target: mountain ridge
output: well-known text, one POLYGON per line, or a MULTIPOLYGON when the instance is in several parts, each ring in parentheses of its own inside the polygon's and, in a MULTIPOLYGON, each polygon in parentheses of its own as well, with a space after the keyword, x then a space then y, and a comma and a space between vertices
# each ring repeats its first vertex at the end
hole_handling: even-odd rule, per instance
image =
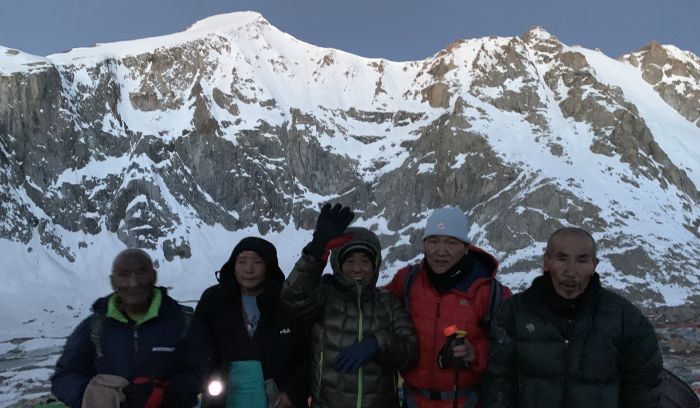
MULTIPOLYGON (((536 273, 544 240, 555 227, 572 224, 590 227, 605 249, 602 272, 613 273, 609 283, 641 302, 674 303, 695 299, 700 259, 698 192, 700 161, 691 148, 697 145, 698 127, 684 111, 692 111, 694 90, 699 88, 692 54, 650 45, 654 55, 666 52, 666 60, 631 53, 617 61, 594 51, 567 46, 539 26, 518 37, 491 37, 457 41, 425 60, 401 62, 355 56, 342 51, 312 46, 279 31, 257 13, 237 13, 201 20, 182 33, 78 49, 41 58, 0 47, 0 127, 3 177, 2 240, 19 243, 57 260, 52 273, 66 274, 105 238, 116 248, 123 245, 147 247, 163 267, 177 270, 166 279, 188 282, 190 298, 203 283, 181 276, 192 258, 198 269, 215 270, 204 242, 193 242, 192 235, 206 236, 208 228, 255 233, 307 237, 320 202, 340 199, 361 212, 358 222, 379 232, 387 249, 385 279, 402 263, 417 259, 421 221, 440 205, 461 205, 474 223, 470 237, 501 258, 506 282, 522 289, 536 273), (673 96, 674 103, 642 105, 652 88, 660 100, 669 100, 644 77, 656 60, 675 68, 678 55, 686 71, 662 69, 666 85, 682 80, 688 92, 673 96), (649 116, 663 107, 664 116, 649 116)), ((36 252, 16 254, 40 263, 36 252)), ((6 271, 2 277, 18 279, 6 271)))

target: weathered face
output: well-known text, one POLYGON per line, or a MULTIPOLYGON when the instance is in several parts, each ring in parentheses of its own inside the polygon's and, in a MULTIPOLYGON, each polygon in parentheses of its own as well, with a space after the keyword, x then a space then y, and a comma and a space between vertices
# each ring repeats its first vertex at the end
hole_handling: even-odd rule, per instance
POLYGON ((581 295, 587 287, 598 263, 598 261, 593 252, 593 245, 589 237, 581 234, 567 233, 562 233, 554 237, 549 253, 545 254, 543 272, 549 272, 555 290, 558 295, 566 299, 574 299, 581 295))
POLYGON ((374 266, 369 256, 362 252, 355 252, 347 256, 341 266, 341 273, 346 276, 352 279, 363 279, 368 280, 373 276, 374 266))
POLYGON ((113 264, 112 273, 110 277, 112 287, 118 299, 119 307, 124 311, 143 312, 149 307, 153 292, 153 288, 156 282, 156 273, 151 261, 146 255, 131 251, 126 251, 118 255, 113 264))
POLYGON ((255 252, 250 250, 245 250, 237 255, 235 262, 235 270, 234 274, 243 294, 247 295, 256 296, 262 293, 264 283, 266 276, 266 264, 263 258, 255 252))
POLYGON ((447 236, 430 236, 424 240, 423 244, 425 257, 427 262, 431 268, 436 274, 440 274, 444 273, 461 260, 466 252, 465 244, 461 240, 447 236))

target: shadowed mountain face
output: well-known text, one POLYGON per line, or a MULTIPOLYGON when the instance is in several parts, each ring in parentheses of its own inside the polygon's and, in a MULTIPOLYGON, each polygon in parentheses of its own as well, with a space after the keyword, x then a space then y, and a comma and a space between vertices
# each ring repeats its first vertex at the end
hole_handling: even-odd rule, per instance
MULTIPOLYGON (((312 230, 320 202, 341 201, 358 211, 358 223, 379 233, 385 248, 384 280, 407 261, 419 259, 421 227, 432 209, 447 205, 463 207, 472 223, 471 238, 500 259, 502 280, 516 289, 524 288, 538 272, 545 240, 558 227, 573 225, 590 229, 599 242, 603 279, 639 303, 660 304, 698 301, 700 284, 700 123, 698 115, 700 80, 698 57, 658 43, 615 61, 595 51, 565 45, 539 27, 515 38, 487 38, 456 42, 427 60, 403 63, 357 57, 337 50, 318 48, 281 33, 256 13, 240 13, 202 21, 185 32, 157 39, 99 46, 43 58, 0 47, 0 239, 24 245, 8 256, 30 260, 48 254, 54 262, 43 274, 82 273, 75 264, 109 239, 149 250, 162 268, 193 258, 209 260, 214 246, 199 238, 215 227, 234 232, 251 228, 283 245, 276 235, 294 229, 312 230)), ((8 271, 3 276, 22 281, 19 271, 8 271)))

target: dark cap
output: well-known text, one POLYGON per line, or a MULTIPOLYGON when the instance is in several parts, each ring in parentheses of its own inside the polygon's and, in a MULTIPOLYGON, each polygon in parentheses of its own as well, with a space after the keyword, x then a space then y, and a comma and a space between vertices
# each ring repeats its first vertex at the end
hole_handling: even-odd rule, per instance
POLYGON ((358 242, 351 242, 351 243, 340 248, 338 255, 339 264, 342 265, 348 257, 354 253, 359 252, 366 254, 370 260, 373 265, 375 265, 377 258, 377 254, 372 246, 366 243, 358 242))

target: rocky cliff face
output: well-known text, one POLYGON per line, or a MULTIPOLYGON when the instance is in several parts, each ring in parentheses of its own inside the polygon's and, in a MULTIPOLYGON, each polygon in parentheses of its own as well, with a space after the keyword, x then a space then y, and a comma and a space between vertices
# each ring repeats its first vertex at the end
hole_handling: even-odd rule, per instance
POLYGON ((400 63, 364 58, 304 44, 278 31, 256 13, 243 13, 199 23, 184 33, 164 39, 160 47, 136 42, 101 46, 46 58, 33 57, 0 47, 0 63, 20 68, 0 70, 0 239, 24 244, 28 251, 11 255, 26 258, 39 248, 57 255, 57 274, 95 249, 97 240, 115 236, 123 245, 148 248, 162 267, 194 257, 207 260, 212 247, 194 238, 216 227, 231 231, 253 229, 273 238, 290 229, 312 229, 319 203, 331 200, 351 205, 359 214, 359 223, 378 231, 386 250, 386 280, 397 267, 419 255, 421 226, 432 209, 446 205, 460 206, 469 214, 474 242, 493 252, 501 262, 504 282, 522 289, 538 272, 544 242, 554 229, 571 224, 590 229, 600 241, 602 268, 608 282, 639 302, 659 304, 698 300, 700 261, 700 159, 674 142, 698 147, 700 73, 697 56, 654 44, 617 62, 595 52, 565 45, 539 27, 515 38, 487 38, 456 42, 425 61, 400 63), (641 113, 634 95, 602 74, 633 68, 636 87, 652 85, 665 107, 683 116, 658 118, 641 113), (673 121, 674 129, 653 127, 664 120, 673 121))
POLYGON ((700 58, 689 52, 684 51, 672 46, 665 46, 652 42, 636 52, 622 56, 620 59, 639 69, 644 80, 654 87, 663 100, 675 109, 684 117, 700 127, 700 88, 697 84, 700 80, 700 58))

